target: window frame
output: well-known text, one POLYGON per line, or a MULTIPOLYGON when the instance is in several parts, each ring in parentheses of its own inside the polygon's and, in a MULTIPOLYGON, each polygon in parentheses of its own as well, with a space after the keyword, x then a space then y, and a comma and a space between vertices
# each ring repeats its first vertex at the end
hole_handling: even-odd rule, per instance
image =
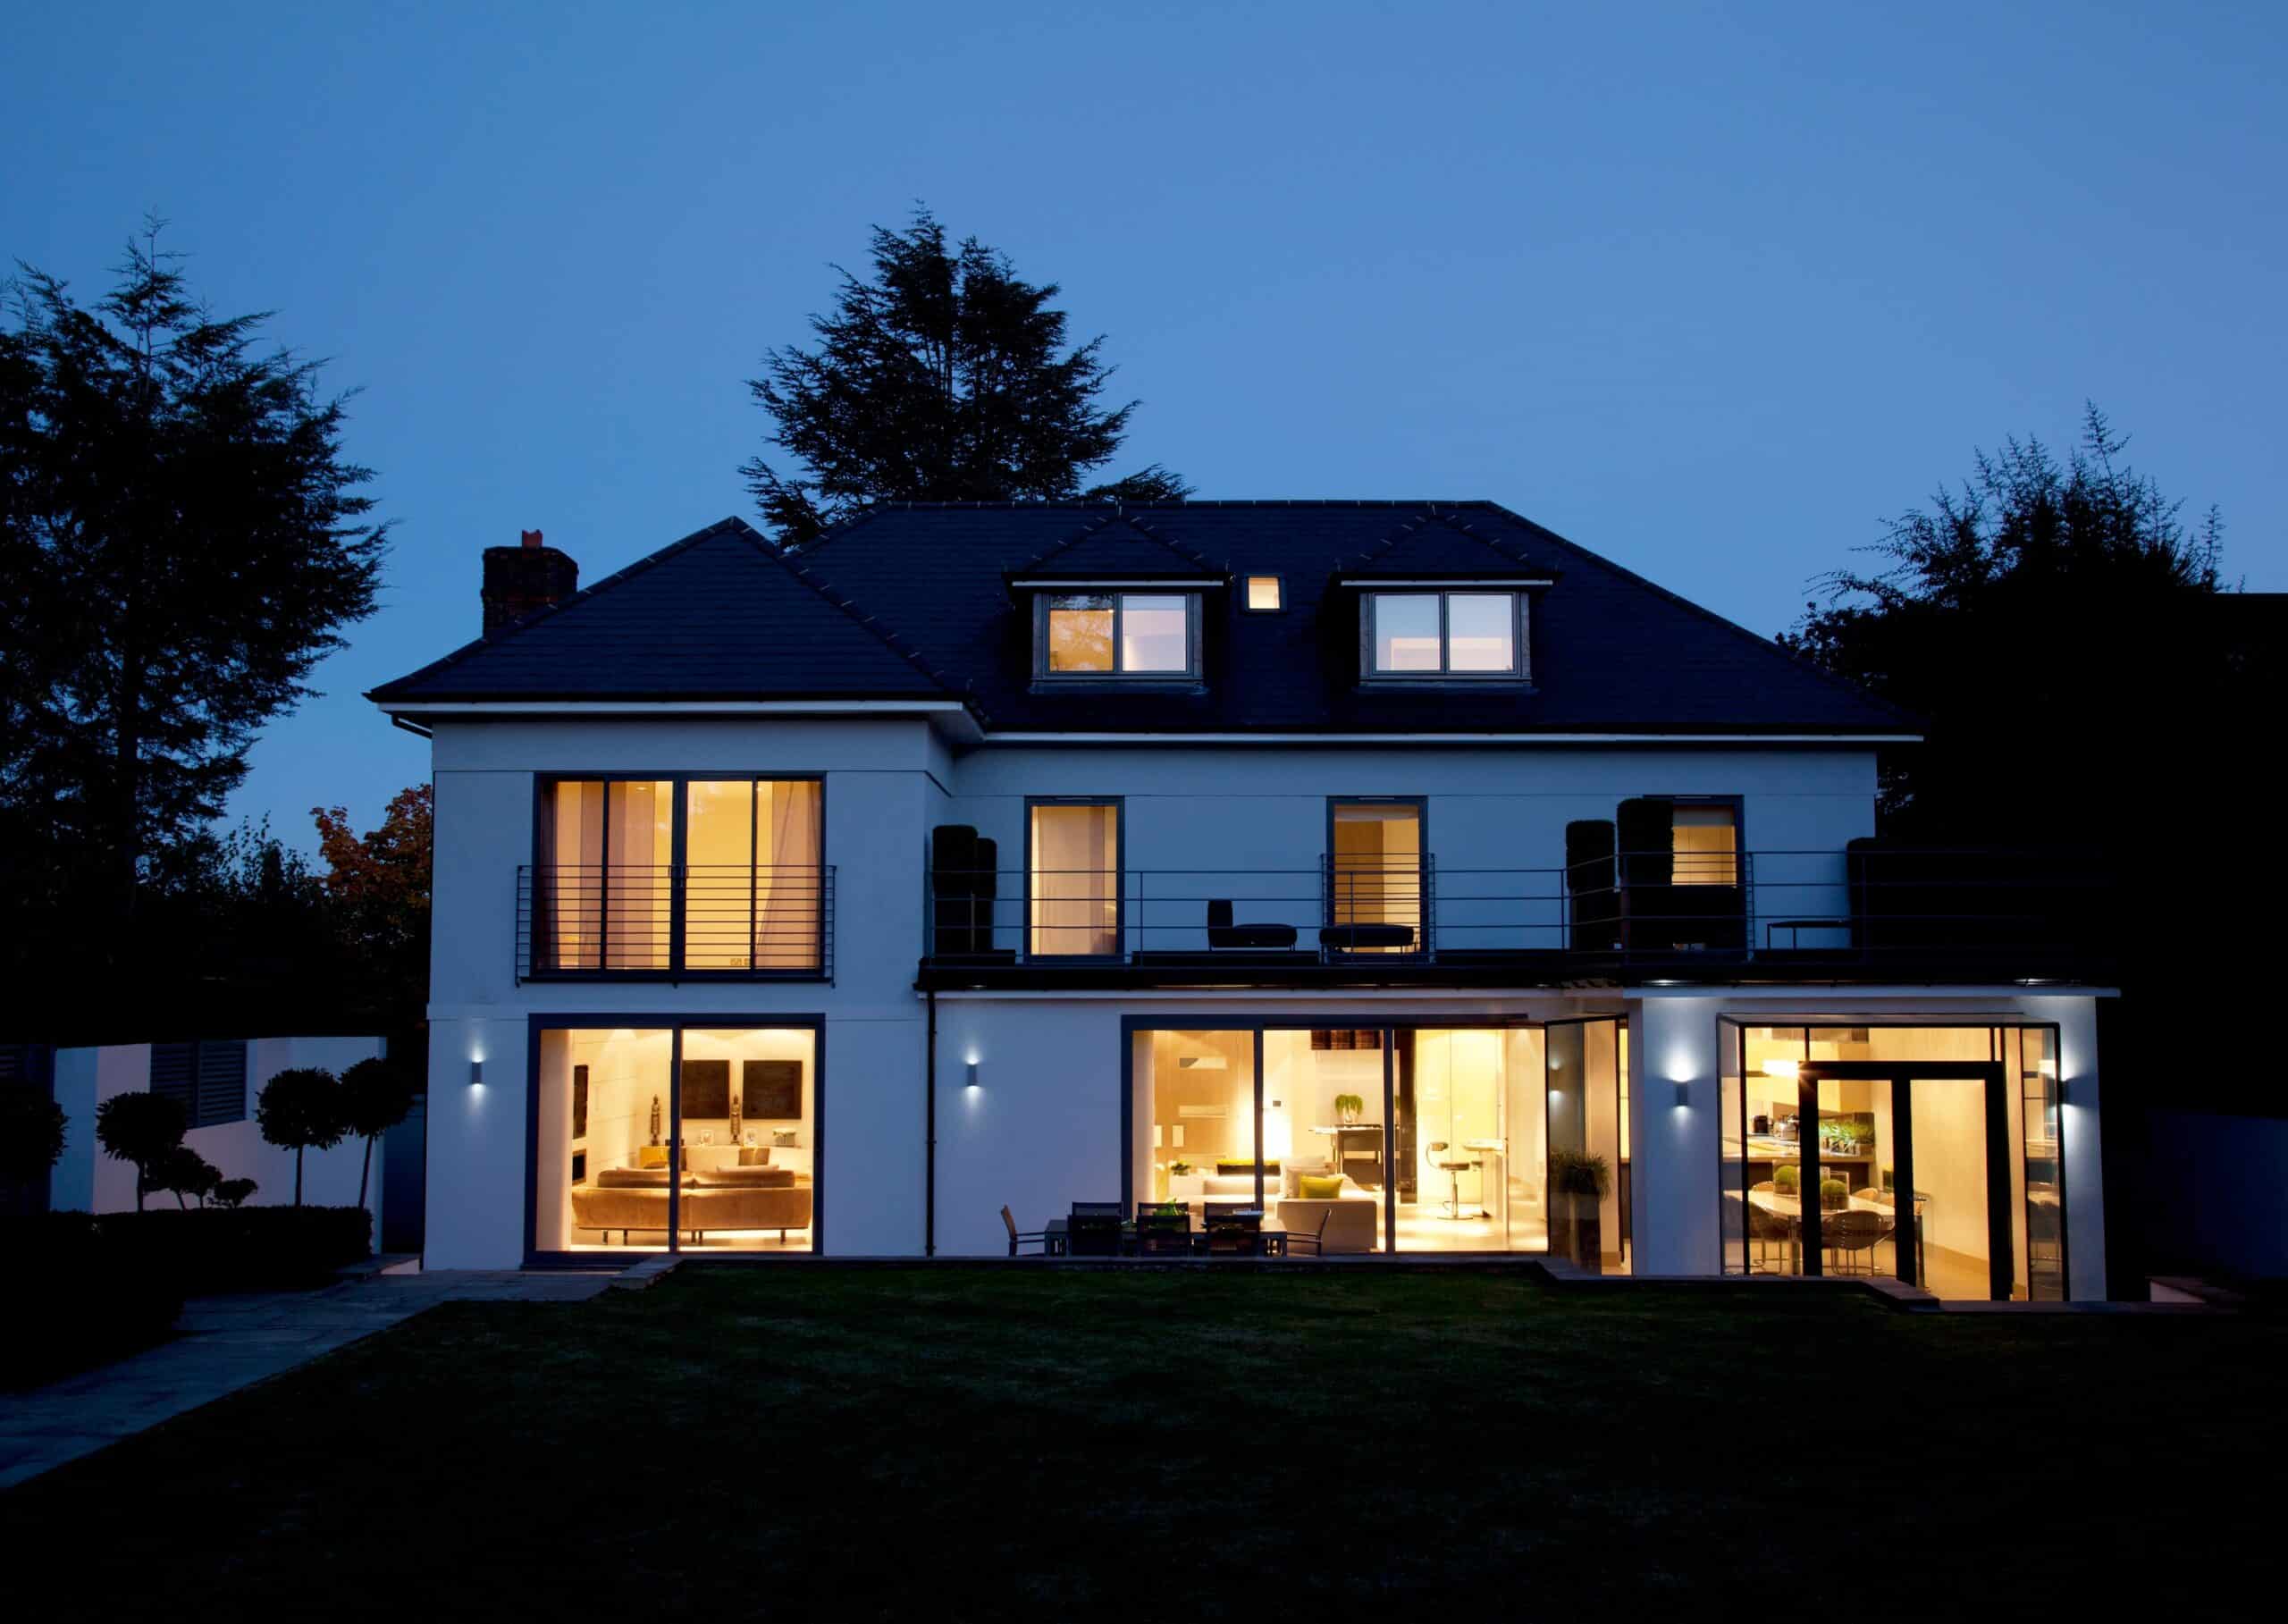
POLYGON ((1516 686, 1531 683, 1528 593, 1525 586, 1486 583, 1410 583, 1360 584, 1359 647, 1361 681, 1370 685, 1458 685, 1516 686), (1376 663, 1376 618, 1378 600, 1384 596, 1434 597, 1437 601, 1440 664, 1434 671, 1383 670, 1376 663), (1500 670, 1455 670, 1451 668, 1451 598, 1455 595, 1508 597, 1510 601, 1511 664, 1500 670))
POLYGON ((1681 794, 1659 797, 1670 802, 1670 885, 1686 884, 1699 886, 1728 885, 1735 889, 1744 887, 1747 858, 1745 829, 1745 796, 1740 795, 1681 794), (1683 808, 1712 808, 1726 809, 1730 814, 1733 845, 1731 853, 1732 878, 1728 881, 1679 881, 1674 877, 1678 854, 1675 842, 1676 812, 1683 808))
POLYGON ((543 824, 553 812, 552 793, 562 784, 596 782, 607 787, 600 839, 606 874, 599 888, 599 918, 610 919, 610 784, 627 782, 669 782, 673 786, 669 868, 684 883, 670 883, 668 963, 659 967, 538 968, 536 945, 524 955, 533 962, 518 966, 519 980, 529 981, 832 981, 831 865, 828 843, 828 775, 825 770, 742 772, 662 769, 655 770, 566 771, 534 772, 529 850, 535 899, 530 916, 518 920, 519 935, 531 931, 537 941, 539 910, 536 895, 543 875, 543 824), (816 963, 809 967, 686 968, 686 920, 687 877, 688 786, 694 783, 760 783, 813 781, 819 786, 819 921, 816 963))
POLYGON ((1243 613, 1262 615, 1284 613, 1283 577, 1278 574, 1248 573, 1241 576, 1241 607, 1243 613), (1258 606, 1252 601, 1253 587, 1258 581, 1270 582, 1274 601, 1269 606, 1258 606))
POLYGON ((1052 964, 1099 964, 1125 963, 1127 955, 1125 898, 1126 820, 1124 795, 1047 795, 1024 796, 1022 806, 1023 825, 1022 941, 1021 962, 1052 964), (1088 954, 1038 953, 1033 946, 1034 813, 1039 807, 1110 807, 1114 813, 1114 951, 1111 955, 1088 954))
POLYGON ((1197 684, 1201 669, 1202 591, 1195 585, 1160 586, 1141 583, 1086 586, 1076 583, 1033 592, 1033 677, 1036 683, 1063 686, 1079 684, 1197 684), (1057 671, 1050 669, 1049 612, 1056 599, 1085 596, 1111 598, 1113 626, 1111 639, 1114 669, 1098 671, 1057 671), (1185 668, 1132 671, 1122 669, 1126 599, 1132 597, 1175 597, 1182 600, 1185 618, 1185 668))

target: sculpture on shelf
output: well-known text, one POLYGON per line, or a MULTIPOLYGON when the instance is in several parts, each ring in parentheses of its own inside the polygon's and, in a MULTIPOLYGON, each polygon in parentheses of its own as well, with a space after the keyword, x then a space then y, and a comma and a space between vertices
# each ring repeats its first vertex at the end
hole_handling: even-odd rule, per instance
POLYGON ((660 1102, 656 1093, 652 1099, 650 1110, 650 1142, 653 1145, 660 1144, 661 1121, 660 1102))
POLYGON ((728 1139, 732 1144, 740 1143, 742 1125, 742 1090, 732 1090, 728 1098, 728 1139))

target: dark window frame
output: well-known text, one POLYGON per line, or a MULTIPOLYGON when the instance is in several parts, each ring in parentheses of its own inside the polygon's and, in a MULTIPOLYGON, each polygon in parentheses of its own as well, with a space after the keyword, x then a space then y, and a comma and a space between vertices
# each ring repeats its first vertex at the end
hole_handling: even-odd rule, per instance
POLYGON ((1127 823, 1124 795, 1026 795, 1022 806, 1022 911, 1021 916, 1021 962, 1056 964, 1106 964, 1127 962, 1125 878, 1127 823), (1039 954, 1033 949, 1033 837, 1035 808, 1045 806, 1110 806, 1115 812, 1114 930, 1115 947, 1114 954, 1039 954))
POLYGON ((1203 591, 1196 586, 1154 587, 1140 585, 1106 586, 1092 590, 1079 585, 1035 591, 1032 615, 1033 643, 1032 674, 1036 683, 1060 686, 1074 685, 1195 685, 1200 680, 1202 667, 1203 591), (1114 669, 1101 671, 1058 671, 1050 669, 1049 620, 1050 605, 1058 597, 1110 597, 1114 619, 1111 644, 1114 669), (1121 669, 1125 597, 1179 597, 1184 602, 1186 662, 1184 669, 1131 671, 1121 669))
MULTIPOLYGON (((1337 925, 1333 878, 1337 861, 1335 832, 1338 807, 1361 805, 1406 805, 1415 808, 1418 845, 1416 871, 1417 945, 1407 957, 1432 957, 1433 939, 1432 848, 1428 796, 1425 795, 1335 795, 1325 797, 1323 839, 1328 874, 1328 887, 1322 924, 1337 925)), ((1369 952, 1358 955, 1370 959, 1386 955, 1369 952)))
POLYGON ((1373 686, 1452 685, 1515 686, 1531 684, 1529 591, 1524 586, 1419 585, 1381 586, 1367 584, 1358 586, 1360 669, 1362 683, 1373 686), (1430 671, 1383 670, 1376 666, 1375 605, 1384 596, 1433 596, 1438 600, 1440 669, 1430 671), (1451 669, 1450 598, 1454 595, 1507 596, 1511 600, 1512 665, 1500 671, 1458 671, 1451 669))
POLYGON ((152 1043, 147 1071, 146 1091, 182 1100, 187 1131, 247 1121, 250 1114, 249 1090, 249 1044, 245 1039, 198 1039, 152 1043), (219 1058, 234 1049, 238 1076, 235 1109, 224 1114, 208 1114, 206 1076, 210 1056, 219 1058), (185 1051, 188 1074, 180 1097, 172 1087, 161 1090, 159 1075, 162 1050, 185 1051))
MULTIPOLYGON (((566 783, 601 783, 606 789, 600 843, 605 856, 597 906, 600 919, 610 920, 610 786, 616 783, 669 783, 673 786, 669 867, 672 874, 687 870, 688 785, 699 783, 815 782, 819 787, 819 916, 815 965, 787 968, 686 968, 686 885, 670 885, 669 963, 663 967, 539 968, 536 946, 521 979, 534 981, 831 981, 829 871, 828 772, 820 770, 731 771, 684 770, 537 772, 534 775, 531 864, 535 889, 543 883, 543 822, 552 815, 554 789, 566 783)), ((537 933, 539 922, 537 907, 526 928, 537 933)), ((760 845, 759 816, 754 842, 760 845)))
MULTIPOLYGON (((736 1256, 744 1259, 785 1258, 797 1260, 825 1256, 827 1202, 828 1033, 825 1012, 759 1014, 744 1011, 671 1015, 656 1013, 529 1013, 526 1024, 524 1209, 522 1237, 525 1266, 593 1266, 600 1252, 540 1252, 536 1250, 540 1043, 543 1031, 627 1028, 669 1031, 668 1140, 672 1147, 682 1138, 681 1083, 683 1036, 687 1030, 809 1030, 813 1036, 812 1191, 811 1248, 805 1252, 718 1250, 694 1255, 736 1256)), ((680 1253, 681 1184, 670 1178, 669 1254, 680 1253)))

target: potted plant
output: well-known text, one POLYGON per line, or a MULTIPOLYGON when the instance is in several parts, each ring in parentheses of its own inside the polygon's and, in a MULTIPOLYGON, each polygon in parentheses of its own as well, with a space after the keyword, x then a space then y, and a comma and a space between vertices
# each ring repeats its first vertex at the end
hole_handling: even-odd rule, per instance
POLYGON ((1797 1165, 1782 1163, 1775 1166, 1772 1180, 1776 1193, 1791 1197, 1800 1196, 1801 1169, 1797 1165))
POLYGON ((1822 1211, 1840 1210, 1848 1205, 1848 1190, 1844 1181, 1834 1178, 1824 1178, 1819 1187, 1820 1204, 1822 1211))
POLYGON ((1560 1149, 1550 1151, 1549 1166, 1552 1221, 1552 1252, 1565 1257, 1584 1272, 1602 1272, 1602 1203, 1611 1191, 1611 1174, 1604 1157, 1560 1149))
POLYGON ((1344 1126, 1356 1125, 1365 1112, 1363 1097, 1354 1093, 1342 1093, 1335 1096, 1333 1101, 1339 1123, 1344 1126))

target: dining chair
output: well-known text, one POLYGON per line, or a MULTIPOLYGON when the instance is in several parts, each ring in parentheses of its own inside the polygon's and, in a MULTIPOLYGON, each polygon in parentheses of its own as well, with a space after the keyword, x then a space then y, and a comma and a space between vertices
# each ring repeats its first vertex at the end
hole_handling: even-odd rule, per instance
POLYGON ((1067 1218, 1067 1254, 1076 1257, 1116 1257, 1121 1250, 1123 1224, 1116 1203, 1110 1211, 1075 1211, 1067 1218))
POLYGON ((1187 1207, 1170 1211, 1155 1206, 1140 1208, 1136 1223, 1136 1236, 1139 1253, 1147 1256, 1190 1255, 1190 1215, 1187 1207))
POLYGON ((1287 1229, 1285 1244, 1287 1255, 1293 1256, 1301 1251, 1312 1256, 1323 1256, 1324 1232, 1333 1214, 1332 1204, 1323 1204, 1316 1226, 1308 1233, 1295 1228, 1287 1229))
POLYGON ((1204 1223, 1207 1249, 1210 1255, 1255 1255, 1261 1250, 1262 1212, 1257 1210, 1211 1207, 1207 1211, 1204 1223))
POLYGON ((1894 1233, 1894 1223, 1878 1212, 1853 1208, 1822 1214, 1821 1239, 1823 1250, 1840 1258, 1834 1273, 1874 1275, 1873 1250, 1894 1233), (1864 1269, 1852 1267, 1851 1259, 1854 1254, 1865 1253, 1864 1269))
POLYGON ((1031 1244, 1045 1254, 1047 1249, 1047 1237, 1045 1232, 1020 1232, 1010 1207, 1005 1204, 1000 1210, 1007 1233, 1009 1257, 1018 1257, 1021 1244, 1031 1244))

